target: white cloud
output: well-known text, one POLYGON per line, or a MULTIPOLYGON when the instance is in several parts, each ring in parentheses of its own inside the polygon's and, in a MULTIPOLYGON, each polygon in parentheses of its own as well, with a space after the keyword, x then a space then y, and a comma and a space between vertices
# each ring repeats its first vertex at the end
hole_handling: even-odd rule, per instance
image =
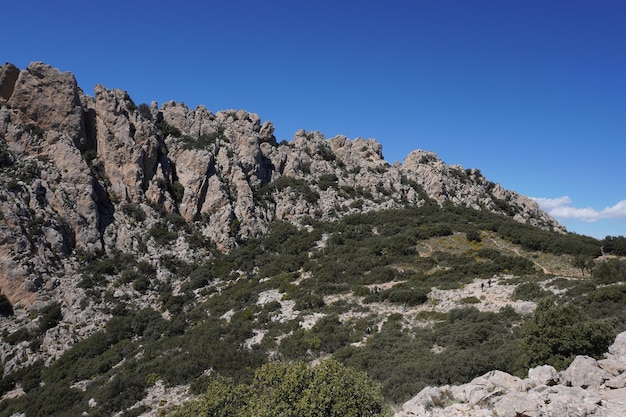
POLYGON ((620 201, 614 205, 601 210, 597 210, 591 207, 583 208, 577 208, 573 206, 570 198, 566 196, 557 198, 531 198, 538 203, 540 207, 548 212, 552 216, 556 218, 569 219, 573 219, 585 222, 593 222, 605 219, 626 219, 626 199, 620 201))
POLYGON ((536 201, 542 209, 548 211, 558 207, 567 206, 571 204, 571 199, 565 195, 564 197, 554 198, 531 198, 536 201))

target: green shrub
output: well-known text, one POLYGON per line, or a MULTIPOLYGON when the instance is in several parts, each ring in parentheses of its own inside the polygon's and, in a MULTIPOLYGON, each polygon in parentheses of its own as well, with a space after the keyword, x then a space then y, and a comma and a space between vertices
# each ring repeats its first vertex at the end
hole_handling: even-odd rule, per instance
POLYGON ((184 195, 184 187, 180 182, 176 181, 175 180, 172 184, 172 194, 174 199, 177 203, 181 202, 184 195))
POLYGON ((162 136, 166 138, 167 137, 171 135, 171 136, 176 137, 181 137, 182 133, 179 129, 169 124, 164 120, 162 118, 157 124, 157 128, 162 136))
POLYGON ((566 368, 577 355, 586 355, 598 358, 606 352, 610 343, 614 340, 616 333, 614 328, 605 321, 591 319, 585 316, 580 309, 571 304, 555 305, 551 300, 545 300, 538 305, 531 319, 523 325, 525 356, 525 367, 533 367, 539 365, 548 364, 554 366, 557 370, 566 368))
POLYGON ((307 202, 312 203, 317 201, 320 197, 318 193, 311 189, 311 187, 303 180, 287 176, 283 176, 260 188, 257 193, 257 199, 264 201, 271 198, 272 193, 281 191, 287 189, 289 189, 303 197, 307 202))
POLYGON ((481 236, 479 231, 475 229, 472 229, 466 232, 466 238, 468 242, 481 242, 481 236))
POLYGON ((480 303, 480 301, 477 297, 473 296, 468 296, 470 297, 465 297, 459 300, 461 304, 476 304, 480 303))
POLYGON ((41 334, 50 329, 54 327, 61 321, 63 317, 61 309, 61 302, 52 302, 39 310, 39 322, 38 329, 41 334))
POLYGON ((6 342, 12 345, 15 345, 23 341, 27 341, 32 339, 33 335, 26 327, 22 327, 11 333, 5 337, 6 342))
POLYGON ((388 291, 387 299, 391 302, 396 303, 400 303, 404 304, 408 306, 413 306, 420 305, 424 303, 428 300, 428 292, 424 290, 419 289, 397 288, 393 288, 388 291))
POLYGON ((353 295, 359 297, 365 297, 370 295, 372 291, 368 288, 363 286, 358 286, 353 288, 353 295))
POLYGON ((610 284, 620 282, 626 282, 626 260, 612 259, 607 260, 596 264, 592 271, 593 282, 597 284, 610 284))
POLYGON ((9 151, 5 141, 1 140, 4 138, 0 135, 0 168, 11 167, 14 163, 14 158, 10 151, 9 151))
POLYGON ((618 256, 626 256, 626 237, 622 236, 607 236, 602 242, 604 252, 608 254, 612 254, 618 256))
POLYGON ((295 307, 298 310, 306 310, 319 308, 325 306, 324 300, 322 296, 318 294, 307 292, 298 292, 297 295, 295 307))
POLYGON ((542 288, 538 283, 534 282, 526 282, 517 286, 514 290, 512 294, 512 300, 517 300, 534 301, 546 297, 549 293, 542 289, 542 288))
POLYGON ((266 364, 257 371, 251 384, 236 385, 224 378, 212 378, 205 395, 199 400, 188 402, 170 414, 170 417, 249 416, 263 417, 286 416, 311 417, 382 416, 387 414, 387 408, 379 386, 371 381, 365 373, 344 366, 336 361, 329 359, 312 368, 302 362, 266 364))
POLYGON ((135 280, 134 280, 132 285, 134 290, 141 293, 144 293, 149 289, 150 285, 150 281, 148 277, 144 276, 140 276, 135 280))
POLYGON ((138 205, 133 203, 129 203, 122 205, 121 209, 123 213, 135 220, 139 222, 143 222, 146 218, 146 214, 144 210, 138 205))
POLYGON ((337 188, 338 177, 334 174, 322 174, 318 179, 318 185, 321 190, 326 190, 331 187, 337 188))
POLYGON ((33 137, 35 138, 42 139, 45 134, 46 130, 37 125, 33 124, 28 124, 26 127, 26 131, 33 137))
POLYGON ((0 316, 9 317, 7 316, 12 316, 14 313, 13 306, 10 301, 4 294, 0 293, 0 316))
POLYGON ((86 162, 91 163, 93 160, 97 158, 97 151, 94 149, 88 149, 90 150, 86 150, 83 154, 83 156, 86 162))
POLYGON ((170 231, 168 226, 164 223, 158 223, 151 227, 148 231, 148 235, 154 239, 156 244, 160 246, 165 246, 178 237, 177 233, 173 231, 170 231))
POLYGON ((146 120, 152 120, 153 118, 149 105, 145 103, 141 103, 138 107, 138 110, 142 117, 146 120))

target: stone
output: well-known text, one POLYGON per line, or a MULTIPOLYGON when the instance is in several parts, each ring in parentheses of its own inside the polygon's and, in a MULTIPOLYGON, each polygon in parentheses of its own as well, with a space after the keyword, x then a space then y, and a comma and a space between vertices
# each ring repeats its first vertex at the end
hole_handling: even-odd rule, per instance
POLYGON ((620 375, 622 373, 626 371, 626 365, 625 361, 621 361, 617 359, 609 353, 607 359, 602 359, 597 361, 598 365, 599 366, 610 374, 614 376, 620 375))
POLYGON ((21 122, 25 125, 31 124, 45 130, 53 130, 63 132, 69 135, 72 139, 77 140, 85 135, 85 128, 80 97, 80 92, 73 74, 67 72, 63 73, 57 69, 40 62, 33 62, 24 70, 20 72, 8 102, 12 109, 16 111, 21 122))
POLYGON ((560 374, 560 383, 567 386, 587 388, 598 388, 603 384, 605 380, 610 379, 612 375, 600 367, 595 359, 587 356, 577 356, 567 369, 560 374))
POLYGON ((535 398, 531 397, 525 393, 519 393, 515 392, 500 397, 495 401, 493 406, 491 409, 494 414, 499 417, 537 416, 541 416, 541 403, 535 398))
POLYGON ((605 386, 610 388, 613 389, 618 389, 626 387, 626 372, 624 372, 605 381, 605 386))
POLYGON ((559 378, 558 374, 556 370, 553 366, 547 365, 543 365, 530 369, 528 372, 528 378, 534 386, 542 385, 551 386, 557 384, 559 378))
POLYGON ((0 67, 0 98, 6 100, 10 98, 14 90, 14 87, 19 75, 19 69, 14 65, 10 63, 6 63, 6 64, 0 67))
POLYGON ((607 357, 617 357, 617 359, 626 362, 626 332, 621 332, 623 333, 618 334, 613 344, 609 346, 608 353, 607 357))

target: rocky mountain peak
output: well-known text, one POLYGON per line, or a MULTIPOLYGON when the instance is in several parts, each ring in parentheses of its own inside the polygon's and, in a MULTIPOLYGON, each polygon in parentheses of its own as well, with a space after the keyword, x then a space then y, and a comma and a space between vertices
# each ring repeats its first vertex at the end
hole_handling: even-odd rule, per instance
MULTIPOLYGON (((64 262, 76 252, 145 251, 146 229, 161 224, 163 212, 176 216, 223 251, 265 231, 274 219, 298 223, 306 219, 335 220, 347 214, 426 204, 452 204, 500 213, 541 228, 563 230, 561 226, 531 200, 488 180, 478 170, 446 165, 435 153, 417 150, 409 154, 403 163, 392 166, 384 160, 381 144, 372 139, 325 138, 320 132, 297 131, 291 141, 276 142, 273 124, 243 110, 226 110, 213 113, 203 106, 191 109, 182 103, 171 102, 136 105, 126 91, 96 85, 93 97, 83 93, 72 74, 35 61, 22 71, 8 63, 0 67, 0 198, 0 214, 5 221, 0 229, 0 286, 13 302, 32 299, 31 292, 50 284, 65 269, 64 262)), ((174 255, 186 249, 175 248, 174 255)))

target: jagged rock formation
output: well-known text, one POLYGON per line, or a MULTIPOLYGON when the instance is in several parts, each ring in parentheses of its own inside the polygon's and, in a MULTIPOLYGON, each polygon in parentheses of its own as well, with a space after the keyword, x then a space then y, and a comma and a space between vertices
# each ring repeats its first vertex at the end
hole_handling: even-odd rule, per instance
POLYGON ((224 252, 239 242, 266 231, 270 222, 279 219, 298 223, 307 218, 333 220, 350 213, 446 202, 514 216, 517 220, 547 229, 564 230, 531 200, 487 180, 478 170, 446 165, 433 152, 413 151, 402 164, 391 166, 383 158, 381 145, 375 141, 338 136, 327 140, 318 132, 297 131, 292 141, 277 143, 272 124, 244 111, 222 111, 214 114, 202 106, 194 110, 176 102, 136 106, 126 92, 97 86, 93 97, 84 94, 71 74, 36 61, 21 71, 10 63, 0 67, 0 213, 0 288, 14 302, 33 303, 36 289, 59 284, 56 278, 66 274, 64 263, 73 253, 119 250, 135 252, 143 242, 140 235, 159 221, 159 210, 179 215, 224 252), (135 211, 142 211, 141 221, 131 221, 135 211))
POLYGON ((466 384, 458 386, 426 387, 416 396, 404 404, 402 411, 396 413, 394 417, 424 416, 437 417, 471 416, 492 417, 509 417, 526 416, 530 417, 551 416, 587 416, 604 417, 621 416, 626 414, 626 332, 618 335, 610 347, 605 359, 598 360, 585 356, 578 356, 567 369, 559 373, 549 365, 540 366, 529 370, 527 378, 521 379, 500 371, 492 371, 466 384))

